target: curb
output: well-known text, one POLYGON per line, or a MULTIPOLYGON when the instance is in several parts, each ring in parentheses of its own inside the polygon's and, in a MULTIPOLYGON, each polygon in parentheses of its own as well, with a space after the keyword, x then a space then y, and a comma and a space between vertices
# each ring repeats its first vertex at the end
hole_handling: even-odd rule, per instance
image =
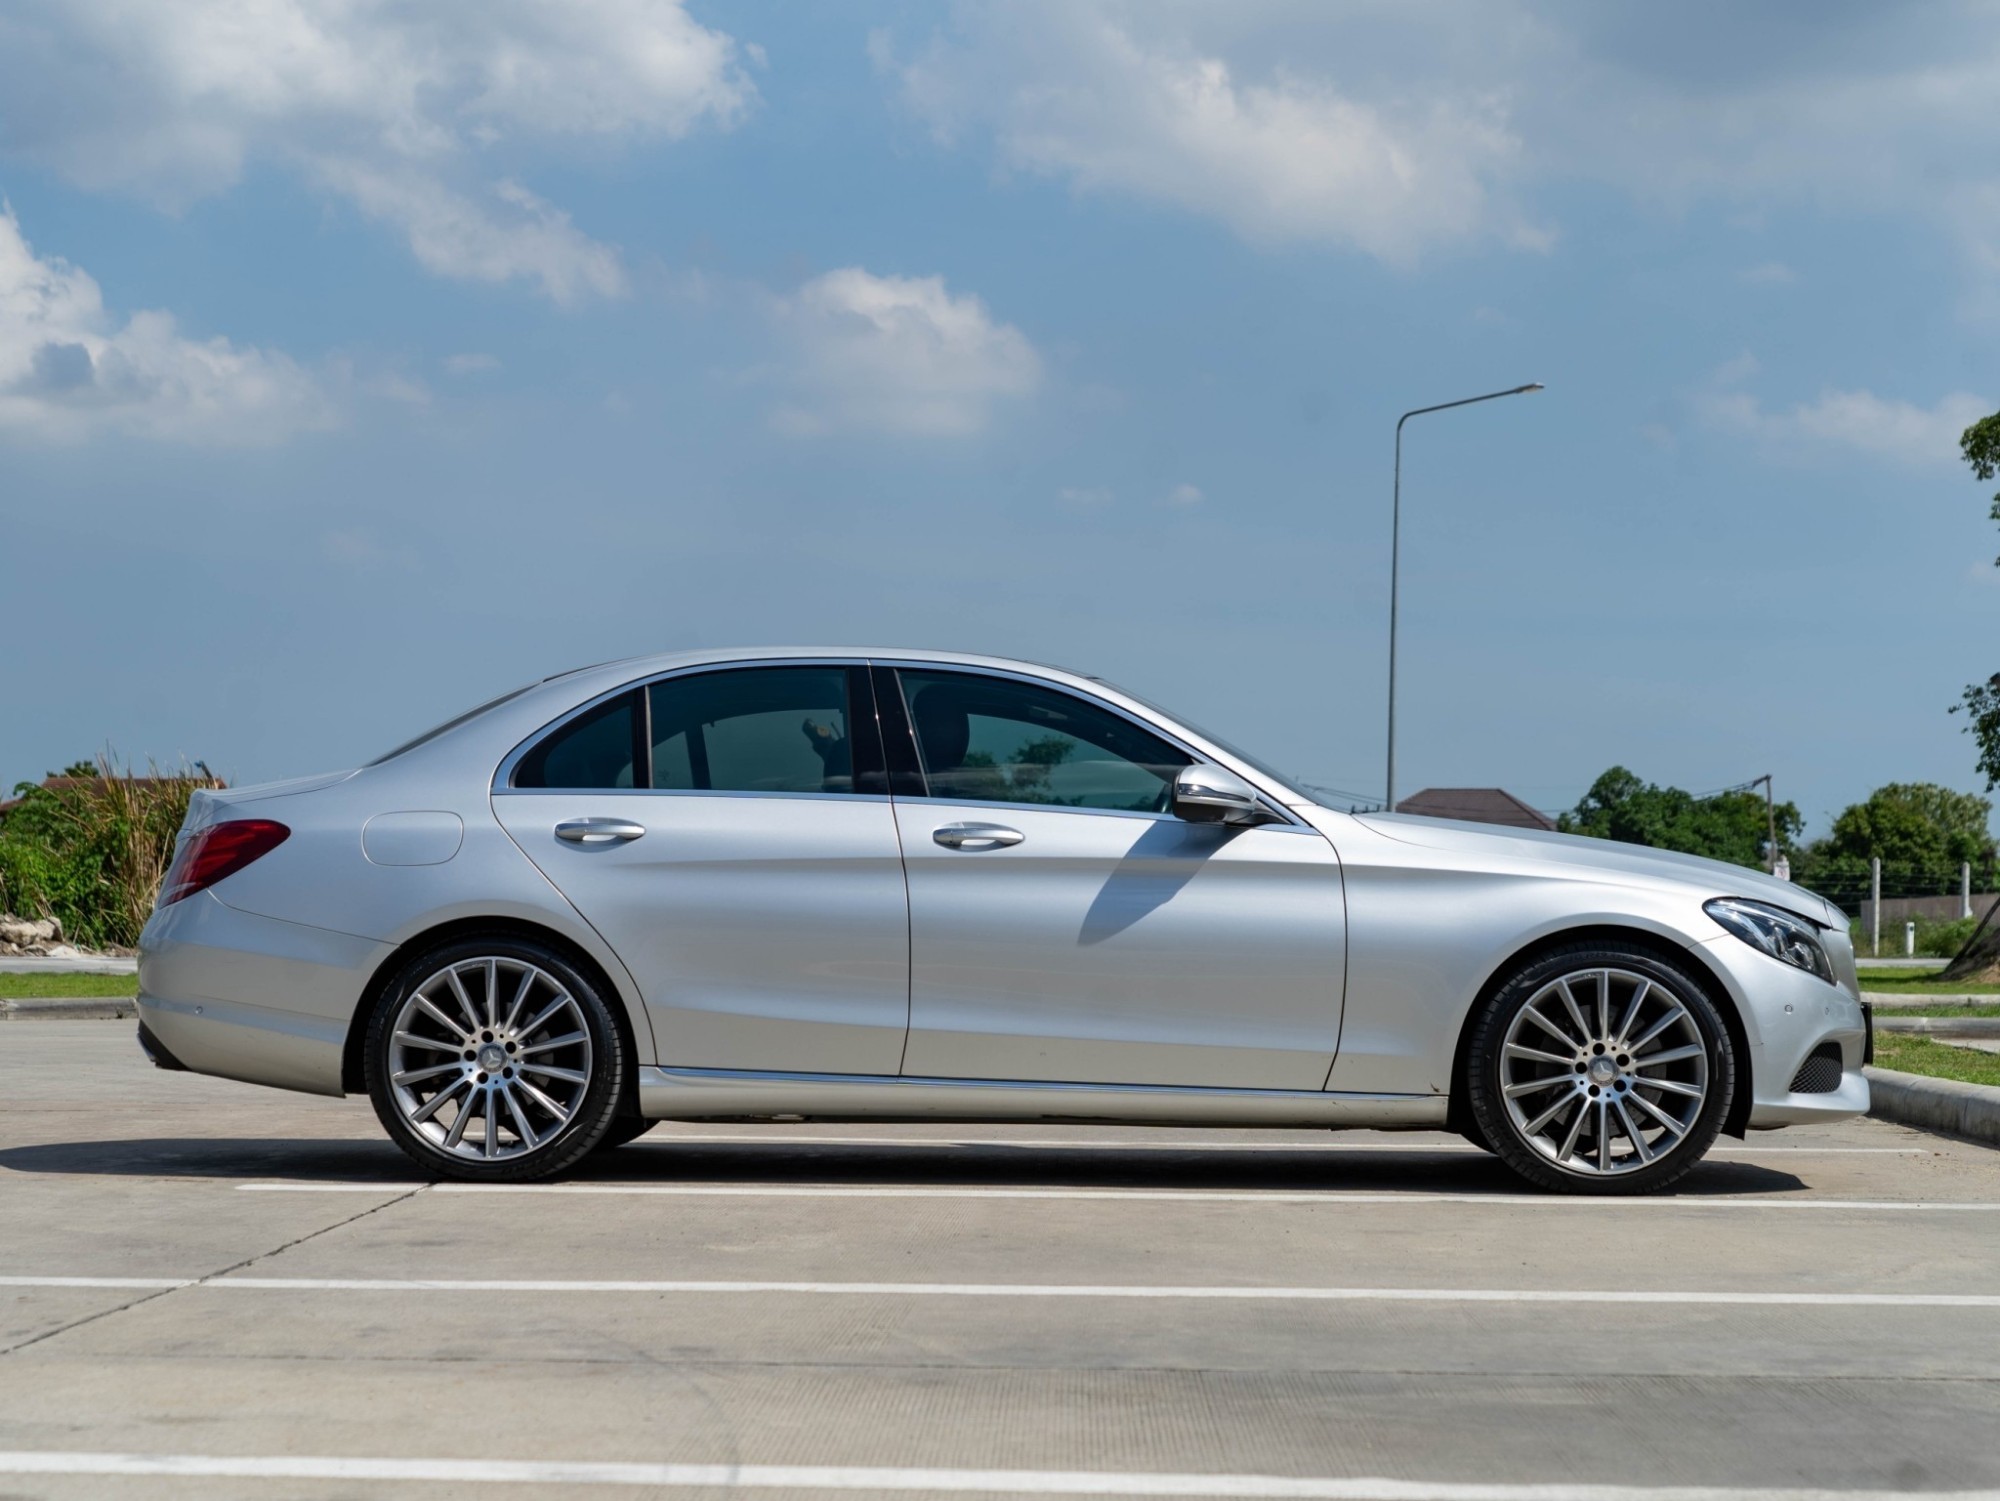
POLYGON ((1921 1016, 1885 1016, 1877 1014, 1873 1024, 1876 1032, 1915 1033, 1973 1038, 2000 1038, 2000 1017, 1976 1018, 1960 1018, 1921 1016))
POLYGON ((1939 1005, 1989 1005, 2000 1004, 2000 996, 1992 993, 1978 994, 1913 994, 1905 992, 1873 992, 1863 990, 1860 994, 1860 999, 1878 1008, 1908 1009, 1939 1005))
POLYGON ((1870 1116, 1913 1127, 1960 1136, 2000 1147, 2000 1088, 1870 1067, 1863 1070, 1871 1089, 1870 1116))
POLYGON ((79 998, 32 998, 0 1000, 0 1020, 109 1020, 136 1018, 136 1000, 131 997, 83 997, 79 998))
POLYGON ((60 957, 29 955, 0 955, 0 973, 48 973, 135 974, 138 960, 133 956, 79 955, 60 957))

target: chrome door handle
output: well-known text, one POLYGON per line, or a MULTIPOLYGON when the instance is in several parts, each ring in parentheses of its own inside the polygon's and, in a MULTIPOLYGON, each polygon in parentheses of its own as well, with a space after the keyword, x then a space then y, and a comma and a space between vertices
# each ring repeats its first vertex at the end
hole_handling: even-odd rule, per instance
POLYGON ((971 852, 997 849, 1020 844, 1026 838, 1020 831, 1006 826, 988 823, 960 823, 937 828, 932 835, 934 842, 946 848, 971 852))
POLYGON ((630 841, 641 837, 646 831, 642 825, 627 820, 612 818, 595 817, 568 820, 558 823, 553 830, 557 838, 573 843, 591 845, 630 841))

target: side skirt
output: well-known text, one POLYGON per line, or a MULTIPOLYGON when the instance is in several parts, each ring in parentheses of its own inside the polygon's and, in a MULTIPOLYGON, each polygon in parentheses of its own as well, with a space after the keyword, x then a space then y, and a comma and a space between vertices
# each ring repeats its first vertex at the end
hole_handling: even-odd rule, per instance
POLYGON ((1446 1096, 1376 1094, 837 1075, 641 1067, 638 1081, 640 1112, 648 1118, 697 1121, 819 1120, 852 1122, 921 1120, 942 1122, 1033 1121, 1208 1126, 1429 1129, 1446 1123, 1446 1096))

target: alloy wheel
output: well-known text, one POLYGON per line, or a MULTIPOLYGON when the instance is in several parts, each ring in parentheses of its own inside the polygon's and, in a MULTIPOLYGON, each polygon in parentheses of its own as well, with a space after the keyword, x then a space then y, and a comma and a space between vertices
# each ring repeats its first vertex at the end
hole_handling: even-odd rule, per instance
POLYGON ((387 1054, 389 1094, 404 1123, 437 1151, 478 1162, 522 1156, 550 1142, 571 1123, 589 1091, 595 1060, 583 1009, 560 980, 536 964, 510 955, 468 958, 445 965, 409 991, 391 1026, 387 1054))
POLYGON ((1709 1046, 1692 1011, 1672 990, 1646 975, 1615 967, 1596 967, 1560 975, 1537 989, 1510 1021, 1500 1049, 1499 1072, 1507 1116, 1523 1141, 1556 1167, 1571 1174, 1611 1177, 1636 1172, 1662 1160, 1686 1140, 1700 1116, 1709 1091, 1709 1046))

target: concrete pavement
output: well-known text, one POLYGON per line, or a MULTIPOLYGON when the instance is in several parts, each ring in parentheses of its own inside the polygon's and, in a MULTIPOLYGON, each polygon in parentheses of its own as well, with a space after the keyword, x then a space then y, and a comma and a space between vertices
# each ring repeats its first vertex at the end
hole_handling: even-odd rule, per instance
POLYGON ((362 1101, 325 1101, 148 1069, 122 1022, 35 1022, 0 1035, 0 1496, 301 1497, 508 1495, 1290 1495, 1524 1498, 1552 1485, 1625 1486, 1654 1501, 1702 1491, 1893 1493, 2000 1487, 2000 1152, 1873 1122, 1727 1142, 1671 1199, 1581 1202, 1525 1193, 1489 1158, 1450 1137, 1001 1127, 663 1126, 562 1186, 517 1193, 422 1186, 362 1101))

